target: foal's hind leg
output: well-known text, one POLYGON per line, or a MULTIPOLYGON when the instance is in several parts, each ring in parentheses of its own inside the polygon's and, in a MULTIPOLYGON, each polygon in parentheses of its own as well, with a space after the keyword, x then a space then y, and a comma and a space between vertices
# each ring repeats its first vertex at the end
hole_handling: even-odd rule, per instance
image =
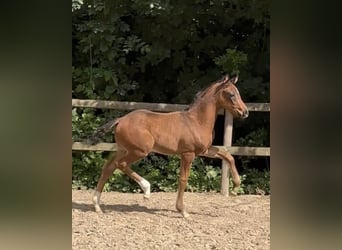
POLYGON ((103 168, 102 172, 95 191, 92 199, 95 207, 96 212, 102 213, 102 211, 99 204, 102 190, 109 177, 117 167, 117 159, 121 158, 122 157, 126 154, 126 151, 120 150, 116 151, 118 152, 112 154, 108 159, 104 165, 103 168))
POLYGON ((126 166, 126 168, 122 170, 123 172, 139 184, 144 193, 144 197, 145 199, 149 199, 150 197, 150 183, 145 179, 135 172, 128 166, 126 166))
POLYGON ((106 182, 115 169, 118 168, 125 173, 134 180, 140 185, 144 192, 144 198, 148 199, 150 195, 150 183, 135 172, 130 169, 130 164, 140 159, 144 158, 148 154, 138 151, 133 152, 122 151, 118 151, 116 157, 111 157, 106 163, 102 171, 100 179, 93 197, 93 201, 95 208, 96 212, 103 213, 99 205, 101 193, 106 182))
POLYGON ((139 184, 144 193, 144 197, 145 199, 149 199, 150 195, 150 183, 145 179, 135 172, 130 168, 131 163, 135 162, 147 156, 148 153, 144 152, 146 151, 139 150, 132 150, 134 151, 129 151, 125 156, 118 160, 117 167, 135 181, 139 184))

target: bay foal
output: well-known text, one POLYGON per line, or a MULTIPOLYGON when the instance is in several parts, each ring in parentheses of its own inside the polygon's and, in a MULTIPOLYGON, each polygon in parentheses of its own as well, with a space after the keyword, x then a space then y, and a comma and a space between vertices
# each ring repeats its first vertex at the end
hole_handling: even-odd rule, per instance
POLYGON ((218 111, 223 108, 229 111, 235 117, 248 118, 248 110, 245 104, 242 100, 236 85, 238 77, 229 78, 226 74, 222 79, 212 83, 208 88, 197 94, 195 101, 191 104, 187 110, 167 113, 161 113, 144 110, 135 110, 120 118, 111 121, 102 126, 92 137, 88 139, 88 143, 95 144, 99 142, 99 138, 110 131, 114 132, 117 149, 116 155, 108 159, 104 166, 96 189, 93 196, 93 201, 96 211, 101 213, 100 202, 100 198, 104 185, 115 169, 119 169, 139 184, 143 191, 145 199, 150 197, 150 183, 135 172, 131 170, 130 165, 135 162, 147 156, 150 152, 154 152, 166 155, 180 155, 181 159, 180 174, 176 204, 176 208, 184 217, 188 216, 183 203, 183 197, 190 171, 191 164, 196 156, 216 157, 228 161, 234 186, 232 194, 235 195, 241 183, 239 175, 236 168, 233 156, 229 153, 223 150, 219 150, 211 146, 213 138, 213 131, 218 111))

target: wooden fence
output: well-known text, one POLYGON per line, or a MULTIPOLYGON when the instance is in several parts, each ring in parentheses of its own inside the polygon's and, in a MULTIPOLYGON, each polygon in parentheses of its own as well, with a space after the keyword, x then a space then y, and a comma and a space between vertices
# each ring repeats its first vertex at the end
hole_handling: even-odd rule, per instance
MULTIPOLYGON (((178 111, 183 110, 189 106, 187 105, 176 104, 156 103, 132 102, 104 101, 102 100, 90 100, 72 99, 72 107, 88 108, 111 109, 125 110, 146 109, 153 111, 166 112, 178 111)), ((233 118, 231 114, 221 109, 218 114, 225 116, 224 123, 224 131, 223 146, 215 145, 214 146, 229 151, 232 155, 249 156, 270 156, 270 147, 240 147, 232 146, 233 118)), ((87 145, 80 142, 73 142, 72 146, 72 150, 91 151, 116 151, 116 143, 100 143, 96 145, 87 145)), ((221 194, 228 196, 229 194, 229 177, 228 164, 226 161, 222 161, 221 188, 221 194)), ((247 103, 247 106, 250 112, 270 112, 270 103, 247 103)))

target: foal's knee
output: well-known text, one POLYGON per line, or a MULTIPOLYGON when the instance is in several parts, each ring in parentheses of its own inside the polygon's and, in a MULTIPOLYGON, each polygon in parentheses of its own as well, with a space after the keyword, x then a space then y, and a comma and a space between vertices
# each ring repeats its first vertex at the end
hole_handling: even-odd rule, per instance
POLYGON ((126 162, 122 162, 119 164, 117 164, 117 168, 121 170, 121 171, 125 173, 128 165, 126 162))
POLYGON ((235 161, 234 157, 230 154, 226 154, 226 156, 225 154, 227 162, 230 164, 230 170, 232 174, 233 182, 233 183, 235 187, 239 187, 241 183, 241 180, 239 175, 236 169, 235 162, 235 161))

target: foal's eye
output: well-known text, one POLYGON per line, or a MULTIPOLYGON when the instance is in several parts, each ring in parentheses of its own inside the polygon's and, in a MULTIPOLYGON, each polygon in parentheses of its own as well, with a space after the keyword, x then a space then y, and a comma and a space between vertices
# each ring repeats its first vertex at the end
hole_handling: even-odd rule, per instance
POLYGON ((228 97, 230 98, 234 98, 235 96, 235 94, 233 93, 229 93, 228 91, 228 97))
POLYGON ((228 100, 235 101, 236 97, 235 93, 233 92, 228 92, 228 90, 225 94, 226 99, 228 100))

